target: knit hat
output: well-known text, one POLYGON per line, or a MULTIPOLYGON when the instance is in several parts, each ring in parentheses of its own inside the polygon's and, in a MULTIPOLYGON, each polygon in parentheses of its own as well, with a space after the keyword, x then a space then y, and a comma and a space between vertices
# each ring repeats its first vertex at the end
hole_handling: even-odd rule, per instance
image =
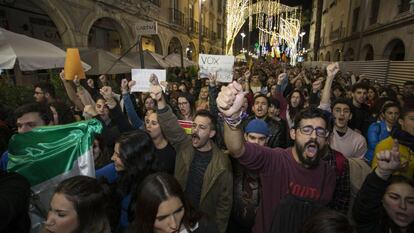
POLYGON ((257 133, 265 135, 266 137, 269 136, 270 132, 267 124, 265 121, 258 119, 254 119, 249 122, 245 129, 245 133, 257 133))

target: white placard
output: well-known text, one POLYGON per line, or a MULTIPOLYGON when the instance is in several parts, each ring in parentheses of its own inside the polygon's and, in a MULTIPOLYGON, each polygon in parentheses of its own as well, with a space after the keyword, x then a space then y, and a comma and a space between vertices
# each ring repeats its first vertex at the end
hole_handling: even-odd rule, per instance
POLYGON ((157 78, 159 83, 163 82, 161 81, 166 81, 166 70, 158 69, 132 69, 131 72, 132 80, 136 81, 136 84, 132 87, 131 92, 149 92, 150 88, 150 79, 151 75, 155 75, 157 78))
POLYGON ((157 34, 158 32, 157 22, 153 21, 149 22, 143 22, 137 23, 135 24, 135 28, 137 35, 150 35, 157 34))
POLYGON ((233 78, 233 68, 235 60, 235 56, 216 55, 204 54, 200 54, 199 56, 200 78, 208 78, 209 73, 216 74, 217 72, 217 81, 219 82, 223 82, 227 83, 232 82, 233 78))

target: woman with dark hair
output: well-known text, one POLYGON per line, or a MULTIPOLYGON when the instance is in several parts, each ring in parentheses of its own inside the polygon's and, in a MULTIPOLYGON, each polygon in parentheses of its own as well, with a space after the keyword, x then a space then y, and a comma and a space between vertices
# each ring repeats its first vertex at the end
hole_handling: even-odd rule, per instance
POLYGON ((354 233, 356 232, 354 228, 351 224, 348 218, 343 214, 339 212, 330 209, 326 209, 320 211, 308 219, 305 223, 300 233, 354 233))
POLYGON ((140 233, 168 233, 172 232, 189 233, 214 233, 218 232, 216 225, 208 220, 192 208, 187 200, 181 187, 176 179, 171 175, 164 173, 157 173, 149 176, 142 182, 137 193, 136 201, 136 216, 129 232, 140 233))
POLYGON ((376 156, 377 157, 378 165, 372 173, 368 175, 357 196, 353 208, 353 217, 357 224, 358 233, 414 233, 414 184, 411 179, 398 175, 391 175, 404 166, 401 160, 401 155, 398 149, 398 142, 394 140, 394 144, 391 150, 383 151, 379 152, 376 156))
POLYGON ((301 91, 297 89, 295 89, 288 95, 287 99, 288 101, 288 105, 286 111, 281 113, 280 117, 286 120, 288 124, 289 128, 289 129, 293 127, 294 117, 295 119, 296 114, 304 108, 305 100, 305 98, 301 91))
POLYGON ((110 233, 111 231, 106 213, 107 207, 107 200, 105 192, 102 186, 93 178, 85 176, 75 176, 61 182, 56 189, 50 203, 50 207, 47 220, 44 224, 45 228, 42 232, 65 233, 110 233))
POLYGON ((177 116, 179 120, 183 120, 192 121, 196 111, 195 110, 195 102, 194 98, 191 94, 182 92, 184 93, 179 93, 178 97, 177 98, 177 103, 179 110, 177 113, 177 116))
POLYGON ((137 188, 141 182, 145 177, 153 172, 154 149, 155 150, 153 142, 150 137, 146 132, 140 130, 128 132, 123 134, 117 139, 112 157, 111 156, 112 163, 96 171, 97 178, 105 177, 109 183, 114 183, 117 199, 120 199, 121 212, 117 229, 121 230, 125 229, 132 220, 135 214, 135 209, 134 209, 136 193, 137 188))
POLYGON ((374 105, 378 98, 378 94, 376 89, 374 88, 376 87, 370 86, 368 87, 367 98, 367 105, 369 106, 370 110, 374 105))
POLYGON ((396 102, 389 101, 384 104, 381 110, 381 118, 382 120, 372 123, 369 127, 367 132, 367 136, 368 150, 365 157, 368 162, 372 161, 376 145, 382 140, 388 137, 390 133, 394 127, 397 123, 399 117, 400 111, 400 107, 396 102))

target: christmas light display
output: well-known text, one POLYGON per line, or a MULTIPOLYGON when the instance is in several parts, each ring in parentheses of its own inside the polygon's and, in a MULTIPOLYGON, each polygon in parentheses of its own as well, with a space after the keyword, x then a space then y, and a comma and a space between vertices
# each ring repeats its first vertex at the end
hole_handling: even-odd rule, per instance
POLYGON ((279 0, 257 0, 254 4, 252 0, 228 0, 226 9, 227 15, 227 26, 226 53, 231 55, 234 40, 247 18, 249 23, 249 31, 251 31, 255 28, 259 29, 259 48, 262 48, 261 54, 268 54, 285 61, 288 56, 290 59, 290 63, 295 65, 297 56, 297 46, 299 38, 301 22, 301 10, 297 7, 291 7, 281 4, 279 0), (256 15, 256 19, 253 23, 253 15, 256 15))

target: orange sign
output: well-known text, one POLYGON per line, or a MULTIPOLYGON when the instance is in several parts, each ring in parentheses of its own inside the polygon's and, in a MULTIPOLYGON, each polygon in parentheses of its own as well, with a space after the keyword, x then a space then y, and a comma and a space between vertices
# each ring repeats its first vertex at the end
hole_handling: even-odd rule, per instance
POLYGON ((85 79, 85 75, 81 62, 79 52, 80 51, 76 48, 67 48, 65 64, 64 68, 65 74, 65 79, 68 80, 73 80, 75 75, 76 75, 80 78, 78 79, 85 79))

